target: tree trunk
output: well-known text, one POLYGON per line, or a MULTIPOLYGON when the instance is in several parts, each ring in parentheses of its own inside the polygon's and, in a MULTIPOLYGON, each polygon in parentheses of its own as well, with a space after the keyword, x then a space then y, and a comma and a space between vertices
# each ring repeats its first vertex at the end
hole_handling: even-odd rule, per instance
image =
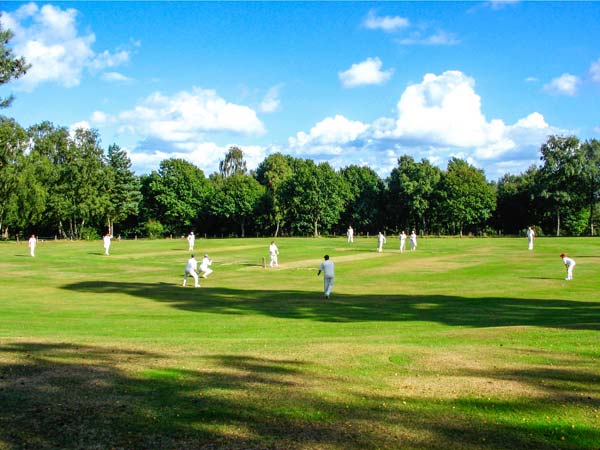
POLYGON ((556 236, 559 237, 560 235, 560 214, 559 210, 557 210, 556 215, 557 219, 556 232, 556 236))
POLYGON ((318 237, 318 222, 316 219, 314 222, 314 237, 318 237))
POLYGON ((595 203, 592 199, 592 201, 590 205, 590 219, 589 217, 590 232, 591 236, 594 236, 594 223, 595 207, 595 203))
POLYGON ((241 222, 241 237, 244 238, 245 236, 245 224, 243 220, 241 222))
POLYGON ((276 229, 274 235, 274 237, 278 237, 279 232, 280 224, 279 220, 276 220, 276 229))

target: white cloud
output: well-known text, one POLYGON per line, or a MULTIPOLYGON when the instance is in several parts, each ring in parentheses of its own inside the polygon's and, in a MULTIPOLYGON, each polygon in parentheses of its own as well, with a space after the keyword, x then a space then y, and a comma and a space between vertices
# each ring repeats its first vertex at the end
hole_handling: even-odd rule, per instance
POLYGON ((282 85, 280 84, 270 88, 267 92, 261 103, 259 107, 260 111, 266 113, 270 113, 278 111, 280 108, 280 100, 279 96, 282 85))
POLYGON ((118 72, 106 72, 102 74, 102 79, 109 82, 131 82, 132 78, 126 76, 118 72))
POLYGON ((549 125, 541 113, 533 112, 512 124, 507 124, 501 119, 487 119, 482 111, 481 99, 475 90, 475 80, 459 71, 447 71, 441 74, 426 74, 420 82, 407 86, 397 103, 397 118, 382 117, 369 124, 351 120, 341 115, 327 118, 318 123, 308 132, 299 132, 293 137, 289 138, 288 151, 297 155, 309 155, 314 158, 330 161, 336 168, 355 163, 367 164, 385 176, 395 165, 396 158, 404 154, 411 154, 417 159, 424 158, 436 164, 445 165, 450 157, 460 157, 479 167, 485 168, 487 176, 500 177, 507 168, 524 170, 539 159, 539 148, 549 135, 566 132, 549 125))
POLYGON ((289 138, 289 144, 291 148, 299 149, 302 153, 305 149, 310 153, 318 152, 336 154, 340 152, 338 146, 347 144, 357 139, 369 127, 359 121, 352 121, 340 115, 336 115, 334 118, 329 117, 316 124, 308 133, 301 131, 297 133, 296 137, 289 138))
POLYGON ((120 131, 124 133, 128 132, 140 136, 156 138, 169 142, 198 142, 206 132, 231 132, 245 134, 261 134, 265 131, 262 123, 257 117, 256 112, 249 107, 228 102, 217 95, 215 91, 193 88, 192 92, 182 91, 172 96, 166 96, 159 92, 155 92, 143 100, 131 110, 121 112, 117 116, 120 131))
POLYGON ((381 71, 382 61, 377 57, 374 58, 368 58, 363 62, 352 65, 349 69, 338 74, 343 86, 349 88, 365 85, 376 85, 381 84, 390 79, 394 71, 392 68, 386 71, 381 71))
POLYGON ((410 23, 408 19, 398 16, 377 16, 375 12, 372 9, 368 14, 363 24, 365 28, 370 29, 380 29, 386 32, 392 32, 404 28, 408 27, 410 23))
POLYGON ((109 115, 102 111, 94 111, 91 116, 90 118, 91 122, 98 125, 102 125, 115 122, 115 118, 109 115))
POLYGON ((580 78, 574 75, 566 73, 559 77, 552 80, 543 87, 545 91, 553 94, 562 95, 574 96, 577 94, 577 90, 581 82, 580 78))
POLYGON ((600 83, 600 57, 598 60, 594 62, 590 65, 589 72, 591 79, 595 82, 596 82, 600 83))
POLYGON ((123 49, 113 54, 107 50, 97 54, 92 48, 96 38, 93 32, 80 34, 77 29, 77 21, 78 11, 72 8, 65 9, 49 4, 39 7, 33 3, 29 3, 10 13, 3 12, 0 18, 3 27, 10 28, 14 34, 13 42, 14 54, 25 57, 25 60, 32 65, 26 75, 15 81, 15 87, 28 91, 32 90, 41 83, 52 82, 67 87, 77 86, 81 80, 85 69, 97 70, 122 64, 129 59, 129 53, 123 49))
POLYGON ((460 43, 460 41, 457 36, 453 33, 446 32, 442 30, 438 30, 437 32, 427 35, 420 31, 412 32, 409 37, 398 39, 397 42, 402 45, 432 45, 430 46, 439 45, 456 45, 460 43))
POLYGON ((525 78, 525 82, 530 83, 535 83, 539 82, 539 79, 535 77, 532 76, 525 78))

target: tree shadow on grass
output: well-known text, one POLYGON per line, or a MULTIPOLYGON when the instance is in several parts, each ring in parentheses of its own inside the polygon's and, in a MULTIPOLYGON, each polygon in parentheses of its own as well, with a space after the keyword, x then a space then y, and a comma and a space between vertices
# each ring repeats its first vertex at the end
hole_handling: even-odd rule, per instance
POLYGON ((587 301, 520 299, 505 297, 468 298, 457 296, 429 295, 421 296, 395 295, 358 295, 336 294, 329 300, 324 300, 319 293, 288 290, 252 290, 217 288, 185 289, 179 286, 163 284, 98 281, 85 281, 64 285, 63 289, 94 294, 100 302, 105 295, 125 294, 165 303, 175 308, 189 311, 225 314, 258 314, 280 318, 293 318, 329 322, 394 321, 427 321, 459 326, 486 327, 509 326, 538 326, 600 330, 600 301, 587 301))
MULTIPOLYGON (((553 389, 541 398, 506 400, 453 399, 435 400, 392 393, 388 396, 364 394, 349 387, 347 378, 317 373, 298 361, 259 358, 247 355, 214 355, 194 360, 195 369, 171 368, 168 355, 93 346, 19 342, 2 345, 0 352, 0 447, 12 449, 55 449, 59 448, 188 449, 433 449, 461 448, 486 449, 592 449, 600 439, 599 427, 580 425, 576 431, 534 420, 548 412, 565 391, 573 389, 562 380, 575 378, 578 368, 565 369, 567 373, 557 376, 553 389), (504 410, 517 414, 534 414, 529 423, 506 419, 497 413, 504 410), (330 387, 325 393, 318 390, 325 382, 330 387)), ((530 372, 526 376, 535 384, 553 374, 530 372)), ((598 390, 598 379, 581 378, 598 390)), ((583 405, 582 401, 572 397, 575 406, 583 405)), ((488 377, 495 373, 470 374, 488 377)))

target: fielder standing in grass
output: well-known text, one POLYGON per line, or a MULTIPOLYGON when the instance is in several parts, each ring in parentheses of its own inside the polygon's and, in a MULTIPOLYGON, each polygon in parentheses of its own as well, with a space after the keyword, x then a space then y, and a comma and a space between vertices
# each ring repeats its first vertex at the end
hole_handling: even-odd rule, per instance
POLYGON ((197 272, 198 264, 194 254, 192 254, 187 263, 186 267, 182 286, 185 287, 186 285, 188 276, 192 276, 195 282, 194 287, 200 287, 198 280, 198 276, 197 272))
POLYGON ((413 230, 410 236, 411 250, 411 251, 415 251, 417 247, 417 236, 415 230, 413 230))
POLYGON ((204 256, 201 262, 200 266, 200 270, 202 273, 202 278, 206 278, 214 271, 208 267, 212 265, 212 261, 209 258, 209 254, 204 254, 204 256))
POLYGON ((400 252, 403 253, 404 253, 405 249, 407 236, 404 230, 400 233, 400 252))
POLYGON ((270 266, 271 268, 276 267, 278 267, 278 259, 279 251, 277 246, 274 241, 272 241, 269 247, 270 259, 270 266))
POLYGON ((28 245, 30 250, 30 256, 33 257, 35 256, 35 248, 37 244, 37 240, 34 234, 32 234, 28 241, 28 245))
POLYGON ((535 234, 535 232, 531 226, 529 226, 527 232, 528 244, 528 248, 529 250, 533 250, 534 246, 535 234))
POLYGON ((347 231, 347 242, 349 243, 353 243, 354 230, 353 229, 350 225, 347 231))
POLYGON ((189 246, 189 252, 193 252, 194 250, 195 240, 195 236, 193 232, 190 232, 190 233, 187 238, 189 246))
POLYGON ((334 263, 329 259, 329 255, 325 255, 324 260, 321 264, 317 276, 324 272, 324 297, 329 300, 334 283, 334 263))
POLYGON ((384 235, 380 232, 379 232, 377 236, 378 248, 378 252, 382 252, 384 242, 385 243, 386 243, 386 239, 384 235))
POLYGON ((568 257, 566 253, 562 253, 560 256, 566 268, 567 272, 567 277, 564 279, 569 281, 573 279, 573 270, 576 264, 575 260, 572 260, 574 259, 568 257))
POLYGON ((111 235, 109 231, 103 238, 103 246, 105 251, 105 255, 109 256, 109 252, 111 244, 112 235, 111 235))

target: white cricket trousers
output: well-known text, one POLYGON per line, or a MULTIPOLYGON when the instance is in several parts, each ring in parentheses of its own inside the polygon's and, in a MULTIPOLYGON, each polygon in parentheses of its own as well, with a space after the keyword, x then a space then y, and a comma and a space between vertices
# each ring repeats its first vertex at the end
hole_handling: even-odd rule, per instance
POLYGON ((194 286, 197 287, 199 287, 198 278, 198 276, 196 272, 192 271, 193 272, 186 271, 184 277, 183 282, 183 286, 186 286, 188 275, 189 275, 193 277, 195 282, 194 286))
POLYGON ((329 297, 332 291, 334 284, 334 277, 324 277, 324 296, 329 297))

